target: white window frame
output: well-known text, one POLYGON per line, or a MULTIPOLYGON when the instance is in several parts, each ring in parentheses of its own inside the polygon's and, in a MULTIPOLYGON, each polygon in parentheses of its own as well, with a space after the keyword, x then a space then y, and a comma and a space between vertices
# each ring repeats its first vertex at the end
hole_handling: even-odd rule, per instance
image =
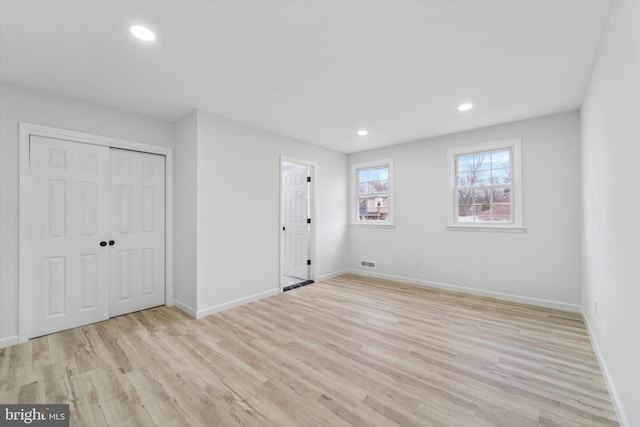
POLYGON ((351 165, 351 193, 350 214, 352 226, 375 227, 385 228, 390 227, 395 227, 394 220, 394 198, 393 194, 395 185, 393 174, 393 159, 383 159, 381 160, 359 163, 351 165), (358 178, 357 174, 358 170, 365 169, 378 168, 387 166, 389 179, 388 204, 388 210, 387 219, 383 221, 377 220, 359 220, 359 205, 358 178))
POLYGON ((523 212, 522 170, 521 137, 448 149, 447 153, 448 171, 448 230, 491 231, 524 232, 523 212), (470 155, 489 151, 508 150, 512 151, 511 167, 512 181, 512 192, 511 196, 512 206, 512 216, 513 222, 507 224, 493 223, 457 223, 457 207, 456 186, 457 179, 456 170, 456 157, 462 155, 470 155))

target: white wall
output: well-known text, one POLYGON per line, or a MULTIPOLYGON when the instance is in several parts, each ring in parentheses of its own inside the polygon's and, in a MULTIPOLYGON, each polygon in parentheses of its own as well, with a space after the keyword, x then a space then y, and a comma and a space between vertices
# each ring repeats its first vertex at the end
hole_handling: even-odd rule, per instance
POLYGON ((197 113, 194 111, 174 124, 175 138, 174 160, 175 164, 175 208, 174 269, 174 301, 177 306, 195 316, 197 305, 197 188, 197 140, 197 113))
POLYGON ((579 310, 580 297, 579 156, 579 115, 576 111, 526 120, 349 155, 349 163, 356 163, 391 158, 394 162, 395 229, 371 229, 360 226, 350 228, 351 268, 364 272, 372 271, 359 269, 360 260, 375 261, 375 274, 389 275, 418 283, 465 287, 470 291, 483 294, 499 293, 513 296, 518 300, 575 310, 579 310), (462 231, 447 231, 447 152, 448 148, 513 138, 522 137, 524 212, 525 233, 462 231), (419 258, 422 266, 414 267, 414 258, 419 258))
POLYGON ((19 194, 18 190, 19 170, 19 122, 26 122, 165 146, 173 146, 173 132, 171 123, 105 107, 28 88, 0 82, 0 347, 17 342, 18 327, 17 322, 18 292, 18 206, 19 194))
MULTIPOLYGON (((194 308, 199 316, 212 313, 244 301, 278 292, 280 284, 280 156, 284 155, 316 163, 317 251, 314 259, 316 278, 343 270, 347 267, 346 214, 347 169, 346 155, 238 123, 198 110, 195 122, 197 129, 197 162, 189 167, 197 171, 197 304, 194 308)), ((183 147, 184 140, 176 143, 176 159, 180 158, 183 151, 194 149, 183 147)), ((181 210, 191 209, 190 204, 176 204, 176 218, 181 217, 181 210)), ((181 165, 177 159, 178 167, 184 169, 189 164, 181 165)), ((181 268, 181 263, 177 262, 176 269, 181 268)), ((176 277, 183 274, 176 270, 176 277)))
POLYGON ((587 90, 581 113, 581 160, 583 219, 582 236, 583 277, 582 300, 585 317, 590 327, 590 331, 599 351, 599 355, 623 425, 640 427, 640 131, 640 2, 617 2, 614 7, 587 90), (598 311, 595 310, 594 300, 598 300, 598 311))

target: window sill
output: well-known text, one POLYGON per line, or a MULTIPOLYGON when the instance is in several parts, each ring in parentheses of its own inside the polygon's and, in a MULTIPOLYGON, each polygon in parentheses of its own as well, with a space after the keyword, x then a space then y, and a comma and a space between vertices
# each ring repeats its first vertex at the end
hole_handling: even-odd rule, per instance
POLYGON ((485 232, 495 232, 518 233, 522 233, 527 232, 525 228, 521 226, 515 226, 511 225, 507 226, 492 226, 470 225, 451 225, 451 224, 447 226, 447 230, 452 231, 462 231, 485 232))
POLYGON ((387 228, 388 229, 395 228, 395 224, 391 223, 375 223, 371 222, 373 223, 351 223, 350 226, 356 228, 376 228, 383 229, 387 228))

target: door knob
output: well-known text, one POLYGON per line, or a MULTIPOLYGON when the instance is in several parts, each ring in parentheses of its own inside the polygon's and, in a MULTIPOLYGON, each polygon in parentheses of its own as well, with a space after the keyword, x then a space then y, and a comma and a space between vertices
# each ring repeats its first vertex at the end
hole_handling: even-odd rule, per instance
POLYGON ((285 226, 283 226, 282 229, 284 232, 286 230, 285 226))
POLYGON ((115 241, 114 240, 110 240, 109 242, 109 246, 113 246, 115 243, 115 241))
POLYGON ((106 241, 102 241, 98 244, 102 247, 103 247, 107 246, 107 242, 106 241))

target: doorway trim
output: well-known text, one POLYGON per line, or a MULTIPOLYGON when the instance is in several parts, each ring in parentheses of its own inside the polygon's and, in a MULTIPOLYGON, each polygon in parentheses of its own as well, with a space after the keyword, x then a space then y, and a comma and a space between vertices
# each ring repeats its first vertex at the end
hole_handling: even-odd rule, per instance
POLYGON ((39 136, 66 140, 76 142, 110 147, 161 155, 165 156, 165 306, 174 306, 173 256, 173 148, 69 130, 23 122, 19 122, 19 265, 18 288, 18 340, 21 344, 29 339, 29 327, 28 322, 29 302, 32 297, 32 284, 28 262, 29 250, 28 244, 29 228, 29 197, 30 193, 29 182, 29 150, 30 136, 39 136))
POLYGON ((284 259, 283 253, 284 247, 282 228, 284 221, 283 199, 284 195, 283 188, 283 181, 284 163, 293 163, 308 167, 311 180, 311 184, 309 189, 311 225, 309 240, 309 246, 311 262, 308 280, 315 280, 316 264, 317 264, 316 249, 316 229, 317 217, 316 200, 317 168, 317 163, 284 155, 280 155, 279 176, 280 211, 278 228, 280 237, 279 254, 279 274, 278 279, 280 292, 283 292, 282 278, 284 269, 283 267, 284 259))

